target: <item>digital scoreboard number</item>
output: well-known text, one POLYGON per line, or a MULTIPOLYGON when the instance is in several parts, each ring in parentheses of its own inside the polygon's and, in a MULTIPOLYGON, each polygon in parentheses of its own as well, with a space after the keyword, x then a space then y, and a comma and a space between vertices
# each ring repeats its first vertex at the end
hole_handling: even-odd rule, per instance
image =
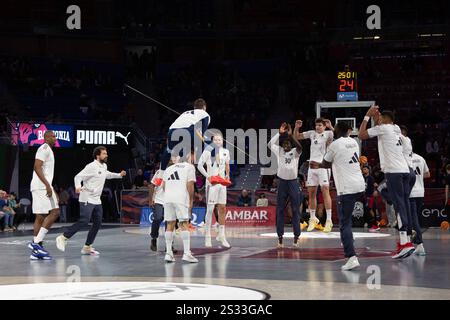
POLYGON ((341 71, 343 72, 338 72, 337 78, 338 80, 338 92, 350 92, 357 91, 357 72, 345 71, 341 71))
POLYGON ((340 71, 337 75, 337 82, 338 80, 337 89, 337 101, 357 101, 358 97, 357 90, 358 92, 357 79, 357 72, 347 71, 340 71))

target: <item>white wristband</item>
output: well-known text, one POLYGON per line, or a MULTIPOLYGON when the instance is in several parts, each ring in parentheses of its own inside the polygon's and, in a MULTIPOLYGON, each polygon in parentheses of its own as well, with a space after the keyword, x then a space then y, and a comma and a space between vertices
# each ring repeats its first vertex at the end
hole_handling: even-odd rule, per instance
POLYGON ((365 121, 369 122, 370 118, 370 117, 366 115, 364 118, 364 122, 365 121))

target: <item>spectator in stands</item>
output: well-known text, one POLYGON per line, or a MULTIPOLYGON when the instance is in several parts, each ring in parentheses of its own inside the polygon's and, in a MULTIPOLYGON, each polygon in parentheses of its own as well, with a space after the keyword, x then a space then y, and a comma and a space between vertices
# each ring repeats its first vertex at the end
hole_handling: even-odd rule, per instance
POLYGON ((272 181, 272 185, 269 190, 271 192, 277 192, 278 182, 277 178, 276 178, 272 181))
POLYGON ((427 155, 432 156, 437 154, 438 152, 439 154, 439 145, 437 140, 431 136, 427 139, 426 148, 427 155))
POLYGON ((375 232, 381 230, 378 226, 376 213, 377 211, 377 206, 375 202, 374 191, 375 193, 375 182, 374 178, 370 174, 370 169, 368 164, 362 165, 362 171, 366 186, 365 197, 365 210, 366 221, 369 227, 370 227, 369 232, 375 232))
POLYGON ((9 196, 8 203, 8 204, 10 208, 14 213, 13 223, 12 228, 14 231, 18 229, 19 225, 25 220, 26 216, 21 210, 21 206, 20 203, 17 203, 17 198, 16 194, 12 192, 9 196))
POLYGON ((67 208, 69 203, 70 197, 69 193, 62 187, 61 187, 59 191, 59 199, 60 213, 59 222, 65 223, 66 221, 67 223, 67 208))
POLYGON ((450 218, 450 202, 449 198, 450 188, 450 164, 447 164, 446 166, 445 185, 445 214, 447 215, 447 219, 449 222, 450 218))
POLYGON ((262 193, 259 196, 259 198, 256 203, 256 206, 259 207, 267 207, 269 204, 268 200, 265 195, 266 194, 262 193))
POLYGON ((0 209, 3 213, 4 227, 4 231, 12 231, 13 221, 14 215, 14 211, 9 207, 8 202, 8 196, 6 192, 2 190, 0 190, 0 209))
POLYGON ((138 188, 142 187, 144 184, 144 178, 142 169, 138 169, 137 174, 134 179, 134 185, 138 188))
POLYGON ((251 197, 246 189, 243 189, 240 196, 239 196, 237 204, 240 207, 246 207, 251 206, 251 197))

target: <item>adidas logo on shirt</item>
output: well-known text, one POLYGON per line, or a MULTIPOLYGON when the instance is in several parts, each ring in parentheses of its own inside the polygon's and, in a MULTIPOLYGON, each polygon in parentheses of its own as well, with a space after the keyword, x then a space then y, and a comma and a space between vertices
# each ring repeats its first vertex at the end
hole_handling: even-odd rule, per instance
POLYGON ((180 180, 179 176, 177 171, 176 170, 173 174, 172 173, 168 179, 169 180, 180 180))
POLYGON ((352 158, 349 162, 350 164, 355 163, 359 163, 359 158, 357 153, 355 152, 353 156, 352 157, 352 158))

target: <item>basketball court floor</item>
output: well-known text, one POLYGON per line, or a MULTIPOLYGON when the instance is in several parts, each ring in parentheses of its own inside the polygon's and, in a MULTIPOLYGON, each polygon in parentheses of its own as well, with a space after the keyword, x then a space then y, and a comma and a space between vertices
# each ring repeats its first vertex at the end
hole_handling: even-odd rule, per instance
POLYGON ((220 247, 218 242, 213 242, 214 248, 204 248, 202 229, 193 232, 191 239, 192 251, 199 260, 199 264, 189 264, 181 261, 182 241, 177 237, 174 247, 179 250, 176 263, 168 264, 164 262, 164 237, 159 237, 158 252, 150 251, 148 229, 136 226, 106 226, 100 232, 94 245, 101 252, 100 256, 80 256, 80 250, 85 241, 86 231, 78 233, 69 243, 64 254, 55 248, 55 238, 62 229, 53 230, 46 238, 45 246, 53 256, 53 261, 30 261, 27 246, 32 231, 24 231, 17 235, 9 233, 0 235, 0 299, 201 299, 205 300, 250 299, 311 299, 315 300, 338 299, 401 299, 450 299, 450 232, 437 229, 429 229, 423 234, 427 256, 412 256, 400 261, 390 258, 396 242, 395 229, 383 229, 381 233, 368 233, 366 229, 354 229, 355 242, 361 265, 356 271, 341 271, 340 267, 344 262, 337 227, 329 235, 321 232, 301 233, 301 248, 292 248, 291 229, 286 227, 285 249, 275 249, 276 237, 273 228, 227 228, 228 239, 232 247, 228 249, 220 247))

